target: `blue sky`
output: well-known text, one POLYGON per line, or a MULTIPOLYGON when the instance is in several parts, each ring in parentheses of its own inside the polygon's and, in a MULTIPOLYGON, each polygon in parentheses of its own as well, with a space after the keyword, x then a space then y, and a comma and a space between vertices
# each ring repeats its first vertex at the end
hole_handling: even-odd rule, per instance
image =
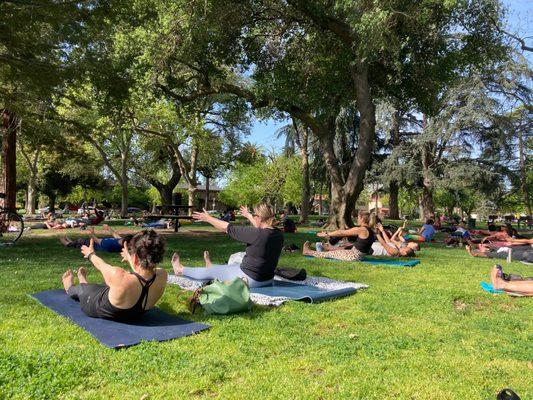
MULTIPOLYGON (((533 42, 533 0, 504 0, 503 3, 506 8, 508 8, 507 22, 510 32, 516 34, 521 37, 532 37, 526 41, 531 45, 533 42)), ((266 150, 274 149, 280 151, 285 143, 283 138, 276 139, 274 133, 278 128, 288 123, 288 121, 283 122, 271 120, 261 121, 256 120, 253 124, 250 135, 245 139, 258 144, 266 150)), ((528 54, 528 59, 533 63, 533 55, 528 54)))

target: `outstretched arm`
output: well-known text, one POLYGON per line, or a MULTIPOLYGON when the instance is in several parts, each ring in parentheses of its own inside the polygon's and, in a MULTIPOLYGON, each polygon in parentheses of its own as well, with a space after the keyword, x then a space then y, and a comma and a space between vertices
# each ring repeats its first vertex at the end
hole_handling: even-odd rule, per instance
POLYGON ((227 228, 229 224, 228 222, 220 220, 212 216, 204 209, 203 208, 203 212, 194 212, 192 216, 193 216, 193 219, 209 223, 210 224, 218 230, 222 232, 227 232, 227 228))
POLYGON ((321 232, 317 233, 318 238, 319 237, 340 237, 357 236, 359 235, 361 231, 361 227, 355 227, 350 229, 342 230, 337 230, 330 232, 321 232))
POLYGON ((94 252, 94 242, 92 238, 89 246, 82 246, 81 251, 84 257, 90 261, 96 269, 97 269, 101 272, 105 282, 109 286, 116 285, 122 278, 125 273, 125 271, 121 268, 114 267, 108 264, 94 252))

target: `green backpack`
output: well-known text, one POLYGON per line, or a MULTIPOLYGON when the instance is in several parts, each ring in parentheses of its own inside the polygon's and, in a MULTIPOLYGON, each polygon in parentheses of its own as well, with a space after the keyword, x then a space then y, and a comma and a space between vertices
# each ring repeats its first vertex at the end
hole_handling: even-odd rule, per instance
POLYGON ((216 280, 212 283, 204 286, 196 291, 191 299, 190 304, 191 311, 194 313, 199 303, 207 314, 217 314, 222 315, 238 313, 251 310, 252 305, 249 288, 246 283, 240 278, 236 278, 231 282, 227 283, 216 280))

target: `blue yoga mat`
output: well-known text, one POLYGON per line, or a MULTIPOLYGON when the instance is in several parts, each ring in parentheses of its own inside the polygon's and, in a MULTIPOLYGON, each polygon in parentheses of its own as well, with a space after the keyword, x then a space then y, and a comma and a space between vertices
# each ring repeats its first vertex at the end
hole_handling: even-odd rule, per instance
POLYGON ((67 318, 88 332, 104 345, 110 348, 120 348, 132 346, 144 341, 165 341, 194 334, 209 328, 211 326, 185 320, 167 313, 157 308, 152 309, 145 314, 140 320, 133 323, 122 323, 109 320, 87 317, 80 308, 80 304, 66 295, 64 290, 50 290, 30 295, 44 306, 67 318))
POLYGON ((336 289, 334 290, 299 284, 291 282, 281 281, 275 280, 273 284, 274 285, 250 289, 251 293, 255 293, 273 297, 286 297, 292 300, 306 301, 312 303, 345 296, 350 295, 356 292, 356 289, 351 287, 350 288, 336 289))
MULTIPOLYGON (((421 260, 413 260, 391 259, 367 258, 363 258, 362 260, 358 260, 354 262, 362 262, 375 265, 383 265, 401 267, 413 267, 419 264, 421 260)), ((349 261, 344 261, 336 259, 330 258, 324 258, 325 260, 341 262, 351 262, 349 261)), ((312 256, 304 256, 307 258, 317 258, 312 256)))

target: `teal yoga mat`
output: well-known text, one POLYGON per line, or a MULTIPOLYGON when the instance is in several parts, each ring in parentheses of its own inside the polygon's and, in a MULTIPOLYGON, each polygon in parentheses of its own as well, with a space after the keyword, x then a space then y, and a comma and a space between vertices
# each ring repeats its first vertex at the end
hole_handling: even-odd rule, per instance
MULTIPOLYGON (((387 259, 371 258, 367 257, 357 262, 361 262, 376 265, 383 265, 397 267, 413 267, 419 264, 421 260, 414 260, 392 259, 387 259)), ((329 258, 325 258, 326 260, 339 262, 343 260, 340 260, 329 258)), ((310 256, 304 256, 307 258, 314 258, 316 257, 310 256)))
POLYGON ((419 264, 421 260, 416 260, 394 259, 388 259, 368 258, 364 257, 361 261, 362 262, 377 265, 382 265, 402 267, 413 267, 419 264))

